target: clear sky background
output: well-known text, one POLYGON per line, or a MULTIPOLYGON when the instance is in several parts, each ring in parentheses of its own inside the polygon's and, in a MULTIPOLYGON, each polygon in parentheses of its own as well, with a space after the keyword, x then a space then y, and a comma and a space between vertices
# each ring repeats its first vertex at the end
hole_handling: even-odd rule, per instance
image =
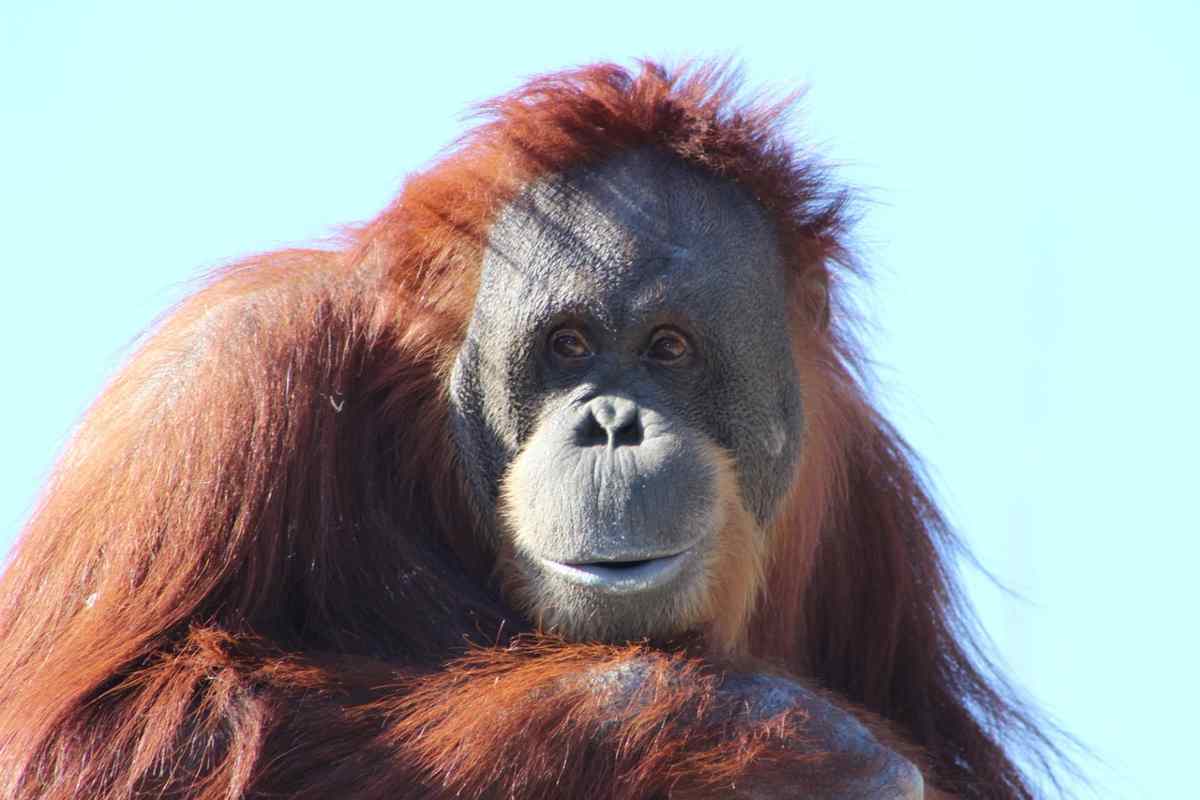
POLYGON ((596 60, 723 55, 739 57, 751 86, 812 86, 797 129, 867 195, 858 245, 876 278, 860 295, 872 325, 866 336, 878 366, 878 399, 926 459, 945 507, 981 562, 1021 597, 1006 595, 967 565, 963 576, 997 651, 1018 682, 1097 755, 1081 762, 1101 798, 1195 797, 1199 522, 1197 518, 1200 259, 1200 2, 905 2, 662 4, 423 3, 417 12, 397 3, 1 1, 0 12, 0 337, 4 376, 0 399, 0 548, 10 547, 59 446, 134 338, 202 269, 239 254, 320 239, 340 223, 367 219, 462 129, 461 112, 532 74, 596 60))

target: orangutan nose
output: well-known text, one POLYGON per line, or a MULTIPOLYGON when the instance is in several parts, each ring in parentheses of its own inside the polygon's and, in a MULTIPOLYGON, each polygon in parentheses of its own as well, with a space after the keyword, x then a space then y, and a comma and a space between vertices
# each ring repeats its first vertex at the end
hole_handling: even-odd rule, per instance
POLYGON ((644 430, 638 404, 629 399, 618 397, 605 396, 593 399, 587 405, 577 429, 577 441, 582 446, 606 446, 612 449, 623 446, 636 446, 641 444, 644 438, 644 430))

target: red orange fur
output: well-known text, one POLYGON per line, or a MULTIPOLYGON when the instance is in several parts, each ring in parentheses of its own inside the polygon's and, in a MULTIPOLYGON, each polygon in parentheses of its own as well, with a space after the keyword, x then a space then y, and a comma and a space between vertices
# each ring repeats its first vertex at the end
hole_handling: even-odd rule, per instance
POLYGON ((479 109, 482 122, 432 168, 412 178, 394 204, 336 249, 286 251, 252 258, 221 272, 158 327, 95 404, 61 460, 0 584, 0 796, 12 798, 234 797, 708 797, 762 765, 823 757, 798 745, 803 720, 784 714, 749 732, 689 723, 712 698, 718 664, 632 646, 570 645, 541 638, 500 604, 488 582, 495 545, 478 539, 448 442, 446 377, 471 309, 487 226, 508 199, 537 176, 640 146, 655 146, 749 188, 771 217, 789 259, 799 366, 808 412, 805 453, 791 497, 772 530, 761 601, 737 637, 745 661, 802 676, 858 710, 879 734, 925 767, 927 782, 960 797, 1027 798, 1034 790, 1004 748, 1026 744, 1045 753, 1049 743, 978 656, 947 569, 956 547, 899 436, 869 405, 836 302, 845 270, 846 195, 831 189, 817 163, 797 155, 779 129, 792 103, 738 103, 736 81, 718 67, 671 72, 648 63, 635 74, 607 64, 541 78, 479 109), (636 656, 657 665, 645 704, 623 716, 571 677, 636 656), (615 717, 621 736, 604 737, 615 717))

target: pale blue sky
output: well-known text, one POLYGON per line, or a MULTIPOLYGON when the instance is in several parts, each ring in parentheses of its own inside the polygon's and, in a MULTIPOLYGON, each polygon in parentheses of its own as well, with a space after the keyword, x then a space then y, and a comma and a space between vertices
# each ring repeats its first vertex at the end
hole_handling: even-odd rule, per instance
POLYGON ((798 131, 840 165, 841 178, 867 190, 859 247, 877 278, 862 296, 881 402, 929 463, 940 498, 983 564, 1026 599, 1010 598, 967 569, 967 583, 985 625, 1014 676, 1101 759, 1082 763, 1103 798, 1170 798, 1193 793, 1198 580, 1197 304, 1200 161, 1200 6, 1197 2, 821 3, 687 5, 605 2, 577 12, 574 4, 431 4, 416 13, 394 3, 5 1, 0 11, 0 219, 4 242, 0 331, 7 377, 0 400, 5 456, 0 466, 0 546, 7 550, 69 428, 137 335, 202 268, 240 254, 314 239, 380 210, 404 179, 457 135, 466 105, 513 87, 523 76, 594 60, 724 54, 741 58, 751 86, 812 85, 798 131))

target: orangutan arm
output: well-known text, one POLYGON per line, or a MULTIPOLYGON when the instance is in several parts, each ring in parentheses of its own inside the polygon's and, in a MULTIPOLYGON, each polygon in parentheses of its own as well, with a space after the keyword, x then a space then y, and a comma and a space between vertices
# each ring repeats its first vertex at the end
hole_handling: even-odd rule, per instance
MULTIPOLYGON (((404 678, 361 705, 305 694, 298 682, 286 691, 297 696, 268 740, 261 769, 252 782, 252 796, 436 798, 754 798, 824 798, 923 798, 921 773, 849 714, 820 695, 787 678, 752 674, 720 674, 700 662, 640 648, 535 645, 476 651, 434 674, 404 678)), ((275 666, 284 681, 294 669, 275 666)))

